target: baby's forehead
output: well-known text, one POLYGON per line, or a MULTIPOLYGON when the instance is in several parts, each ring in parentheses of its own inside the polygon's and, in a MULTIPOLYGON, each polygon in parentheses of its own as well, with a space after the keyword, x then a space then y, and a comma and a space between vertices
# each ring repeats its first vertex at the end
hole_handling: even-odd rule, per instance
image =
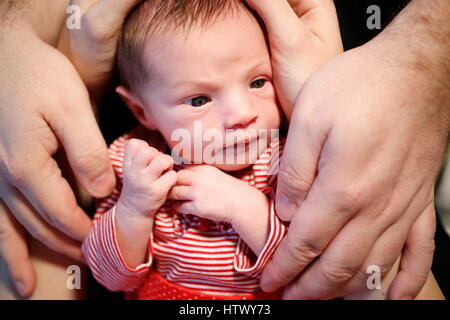
POLYGON ((151 35, 147 38, 144 53, 144 58, 147 70, 151 70, 157 75, 160 70, 163 74, 168 68, 172 72, 180 71, 190 65, 194 65, 201 69, 200 71, 208 72, 209 66, 216 65, 226 67, 234 64, 244 63, 268 57, 268 49, 265 36, 263 31, 254 17, 248 14, 241 14, 232 16, 224 17, 220 20, 206 25, 196 24, 187 29, 170 28, 151 35), (181 69, 169 68, 173 65, 177 65, 181 69))

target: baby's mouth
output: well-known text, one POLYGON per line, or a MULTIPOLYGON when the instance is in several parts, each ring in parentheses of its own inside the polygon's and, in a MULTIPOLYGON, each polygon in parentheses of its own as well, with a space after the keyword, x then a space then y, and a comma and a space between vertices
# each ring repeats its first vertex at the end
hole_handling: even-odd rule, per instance
POLYGON ((253 136, 255 137, 247 137, 241 141, 234 143, 231 145, 227 146, 222 149, 225 154, 228 151, 226 150, 242 151, 240 150, 247 152, 252 144, 258 142, 259 137, 257 136, 253 136))

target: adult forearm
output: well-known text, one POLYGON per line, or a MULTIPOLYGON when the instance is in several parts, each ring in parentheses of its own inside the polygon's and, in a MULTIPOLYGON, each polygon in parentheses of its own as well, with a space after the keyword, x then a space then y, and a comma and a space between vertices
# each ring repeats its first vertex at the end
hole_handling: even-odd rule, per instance
MULTIPOLYGON (((402 37, 404 42, 409 46, 404 48, 410 52, 416 67, 423 67, 433 73, 442 80, 447 80, 447 85, 450 78, 450 1, 444 0, 414 0, 393 22, 386 30, 387 34, 402 37)), ((407 54, 407 52, 402 53, 407 54)))
MULTIPOLYGON (((421 72, 425 77, 433 78, 436 85, 441 85, 442 93, 449 97, 450 95, 450 47, 450 1, 444 0, 413 0, 396 18, 386 29, 381 35, 380 39, 385 38, 392 42, 392 49, 398 51, 394 62, 403 63, 415 72, 421 72)), ((446 107, 450 107, 449 103, 446 107)))
POLYGON ((32 0, 5 0, 0 2, 0 39, 4 39, 8 36, 16 36, 14 31, 33 32, 44 41, 54 46, 56 45, 60 32, 62 26, 65 21, 66 15, 66 10, 70 0, 42 0, 38 1, 32 0))
POLYGON ((450 6, 450 2, 446 0, 413 0, 393 21, 380 35, 365 45, 373 58, 377 59, 384 77, 395 76, 396 87, 392 87, 392 90, 402 90, 406 87, 411 93, 409 104, 416 103, 417 99, 425 101, 429 112, 429 119, 435 123, 435 128, 442 133, 434 135, 446 140, 450 129, 450 6))

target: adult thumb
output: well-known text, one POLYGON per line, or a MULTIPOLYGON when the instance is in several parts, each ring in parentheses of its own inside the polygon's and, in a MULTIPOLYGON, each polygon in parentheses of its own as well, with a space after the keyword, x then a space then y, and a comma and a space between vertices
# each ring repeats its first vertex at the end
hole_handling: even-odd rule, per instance
POLYGON ((280 218, 286 221, 290 221, 305 198, 314 182, 317 172, 318 164, 322 147, 325 141, 326 137, 319 123, 315 121, 306 111, 308 109, 306 105, 301 103, 297 100, 292 116, 285 146, 281 158, 277 186, 276 198, 275 202, 277 214, 280 218))
MULTIPOLYGON (((103 197, 109 195, 115 184, 115 177, 109 156, 106 144, 98 126, 90 104, 87 92, 77 95, 76 103, 70 103, 56 110, 51 110, 57 114, 46 117, 50 126, 54 131, 62 145, 70 165, 76 177, 83 187, 94 197, 103 197)), ((81 79, 79 84, 82 86, 81 79)))

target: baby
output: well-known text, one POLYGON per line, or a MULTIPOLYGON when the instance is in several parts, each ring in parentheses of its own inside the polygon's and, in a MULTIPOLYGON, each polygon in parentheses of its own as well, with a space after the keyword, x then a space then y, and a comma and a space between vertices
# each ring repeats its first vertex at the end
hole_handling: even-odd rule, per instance
MULTIPOLYGON (((272 82, 271 60, 263 26, 249 8, 240 0, 154 0, 142 2, 129 16, 123 27, 118 44, 118 63, 122 84, 116 90, 142 125, 117 139, 109 149, 118 182, 112 194, 98 203, 93 226, 83 244, 83 252, 96 279, 110 290, 125 291, 129 299, 279 299, 281 291, 266 294, 260 290, 258 278, 287 231, 287 225, 277 218, 273 203, 278 160, 283 148, 283 139, 278 141, 278 131, 282 123, 282 114, 272 82)), ((375 298, 374 293, 366 291, 349 298, 375 298)), ((387 292, 379 290, 382 299, 387 292)))
POLYGON ((124 26, 118 44, 118 64, 123 85, 116 89, 142 126, 116 140, 109 148, 118 182, 113 194, 99 202, 93 226, 83 245, 83 251, 96 279, 110 290, 128 292, 127 298, 146 299, 274 299, 280 297, 279 292, 268 294, 260 291, 258 277, 287 231, 285 224, 277 218, 273 203, 277 161, 281 145, 276 137, 282 121, 282 116, 272 81, 271 59, 263 30, 255 17, 243 2, 226 0, 196 0, 144 2, 131 13, 124 26), (174 170, 174 157, 179 162, 174 170))

